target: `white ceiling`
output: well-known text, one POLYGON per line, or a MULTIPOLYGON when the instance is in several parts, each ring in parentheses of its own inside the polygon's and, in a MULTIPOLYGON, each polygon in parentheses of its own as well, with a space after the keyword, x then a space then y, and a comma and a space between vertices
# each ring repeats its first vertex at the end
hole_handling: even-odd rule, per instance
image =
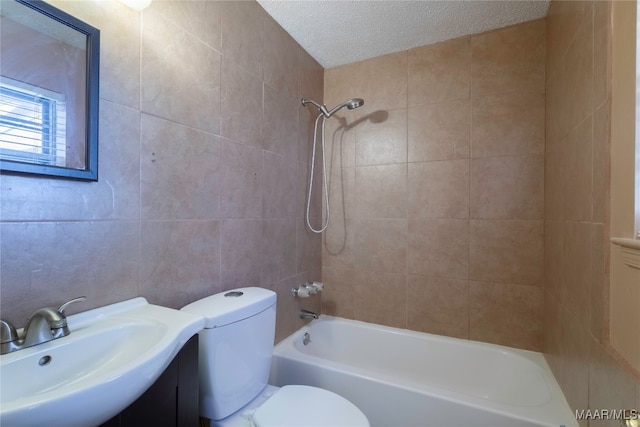
POLYGON ((260 5, 312 56, 326 69, 382 55, 489 30, 544 17, 549 7, 549 0, 503 0, 493 1, 471 0, 423 0, 419 1, 399 0, 257 0, 260 5))

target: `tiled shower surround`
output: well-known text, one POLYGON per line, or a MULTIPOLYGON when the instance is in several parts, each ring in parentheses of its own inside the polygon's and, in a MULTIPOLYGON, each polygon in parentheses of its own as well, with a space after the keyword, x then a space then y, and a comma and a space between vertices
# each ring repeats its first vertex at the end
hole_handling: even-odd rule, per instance
MULTIPOLYGON (((570 405, 575 409, 592 408, 640 408, 640 375, 632 376, 607 348, 608 342, 610 191, 609 165, 610 161, 611 49, 612 2, 597 1, 593 2, 552 2, 547 18, 545 196, 544 353, 570 405)), ((591 420, 589 426, 620 425, 617 421, 591 420)))
POLYGON ((325 71, 325 103, 332 106, 346 97, 363 97, 366 105, 356 110, 340 112, 340 118, 329 123, 326 136, 331 142, 331 223, 323 241, 323 279, 328 287, 322 300, 324 313, 410 329, 519 347, 538 351, 542 350, 544 209, 545 74, 545 20, 539 20, 494 31, 409 50, 325 71))
MULTIPOLYGON (((545 352, 570 404, 576 409, 640 407, 640 384, 606 350, 606 305, 608 249, 608 73, 610 5, 606 2, 553 2, 546 19, 401 52, 324 71, 255 2, 157 1, 139 14, 114 1, 56 1, 52 4, 102 29, 100 96, 100 182, 92 183, 1 175, 0 288, 2 317, 21 326, 34 309, 86 294, 89 300, 71 310, 82 310, 138 296, 175 308, 204 296, 233 287, 255 285, 277 290, 279 299, 277 341, 302 326, 296 311, 304 308, 356 319, 545 352), (309 233, 303 221, 314 110, 300 106, 302 96, 333 106, 353 96, 366 99, 363 108, 343 111, 327 122, 332 223, 322 238, 309 233), (327 285, 321 297, 295 300, 288 291, 296 284, 321 277, 327 285)), ((321 199, 319 190, 313 198, 313 224, 321 224, 321 199)), ((594 420, 589 425, 618 425, 594 420)))
MULTIPOLYGON (((451 336, 485 341, 544 352, 569 402, 573 409, 640 408, 640 381, 607 351, 609 146, 608 134, 610 93, 611 15, 609 2, 553 1, 546 19, 359 62, 325 71, 325 103, 333 105, 350 96, 364 97, 365 107, 344 113, 328 127, 327 136, 331 143, 331 224, 323 239, 323 279, 327 286, 321 305, 325 313, 451 336)), ((618 421, 582 420, 580 425, 618 425, 618 421)))

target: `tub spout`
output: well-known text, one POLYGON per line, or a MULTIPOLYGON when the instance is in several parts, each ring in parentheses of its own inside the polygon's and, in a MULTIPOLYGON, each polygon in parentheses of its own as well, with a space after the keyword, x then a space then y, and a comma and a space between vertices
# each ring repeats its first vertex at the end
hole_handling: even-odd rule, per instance
POLYGON ((318 319, 318 315, 315 313, 308 310, 302 309, 300 312, 299 317, 302 319, 318 319))

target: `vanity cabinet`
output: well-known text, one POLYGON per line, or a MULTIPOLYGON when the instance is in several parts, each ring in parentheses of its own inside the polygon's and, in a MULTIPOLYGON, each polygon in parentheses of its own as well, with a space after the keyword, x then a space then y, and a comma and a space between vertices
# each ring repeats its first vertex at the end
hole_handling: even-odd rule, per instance
POLYGON ((143 426, 166 427, 195 427, 199 426, 198 363, 198 335, 194 335, 183 347, 170 364, 157 380, 141 397, 115 417, 104 423, 99 427, 138 427, 143 426))

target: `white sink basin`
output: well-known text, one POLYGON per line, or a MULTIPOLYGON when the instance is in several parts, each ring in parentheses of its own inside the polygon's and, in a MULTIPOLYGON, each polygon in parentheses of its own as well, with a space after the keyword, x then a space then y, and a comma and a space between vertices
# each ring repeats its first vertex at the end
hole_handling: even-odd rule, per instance
POLYGON ((45 426, 86 427, 99 425, 117 414, 133 402, 151 386, 169 364, 188 339, 204 327, 204 318, 192 314, 150 304, 143 298, 136 298, 67 317, 71 335, 42 344, 0 356, 0 425, 10 427, 32 426, 37 425, 45 426))

